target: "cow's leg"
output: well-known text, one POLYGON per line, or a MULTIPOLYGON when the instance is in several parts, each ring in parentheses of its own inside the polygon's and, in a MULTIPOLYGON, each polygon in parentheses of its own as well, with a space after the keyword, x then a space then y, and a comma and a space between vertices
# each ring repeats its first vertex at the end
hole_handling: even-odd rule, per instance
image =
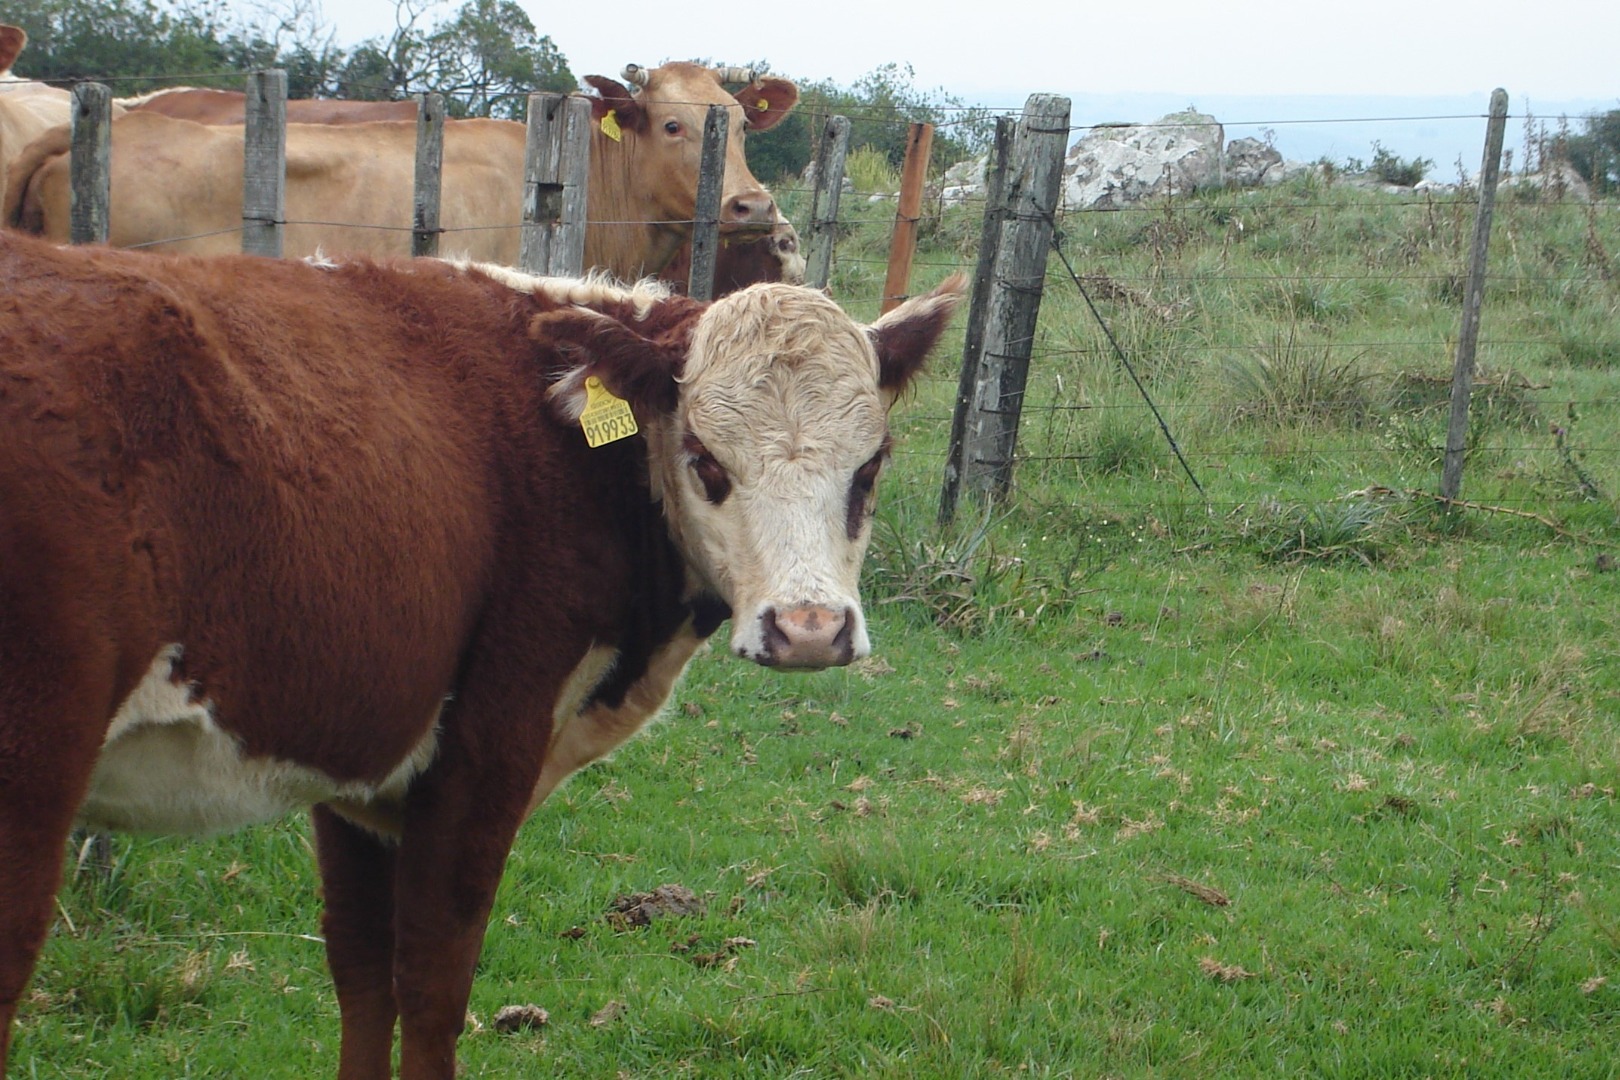
POLYGON ((475 969, 496 889, 537 773, 544 746, 507 748, 513 756, 468 767, 441 744, 441 756, 427 775, 417 781, 409 797, 396 886, 394 986, 400 1021, 400 1073, 402 1080, 450 1080, 455 1074, 455 1044, 462 1030, 475 969), (521 765, 512 759, 521 755, 529 760, 521 765))
POLYGON ((51 922, 73 817, 86 792, 113 694, 111 675, 99 680, 85 677, 85 670, 94 666, 86 656, 72 666, 33 653, 33 648, 13 641, 4 614, 0 614, 0 651, 7 661, 0 671, 0 1076, 4 1075, 17 1005, 42 947, 51 922))
MULTIPOLYGON (((51 769, 66 764, 41 755, 24 759, 16 771, 41 770, 47 776, 16 776, 10 763, 0 769, 0 1076, 4 1074, 18 1001, 34 967, 53 916, 53 900, 59 884, 75 800, 70 792, 83 788, 60 774, 49 775, 51 769)), ((0 762, 5 759, 14 732, 0 731, 0 762)), ((11 717, 0 717, 1 726, 11 717)))
POLYGON ((613 658, 609 649, 591 650, 570 670, 547 669, 561 651, 536 654, 532 627, 525 625, 516 642, 485 639, 465 672, 455 703, 441 719, 438 752, 432 765, 412 785, 406 797, 395 892, 395 993, 400 1023, 400 1073, 402 1080, 450 1080, 455 1074, 455 1043, 464 1025, 473 976, 496 890, 518 828, 524 818, 549 744, 554 716, 573 715, 613 658))
POLYGON ((386 1080, 391 1074, 392 1045, 397 1013, 393 984, 394 944, 394 889, 397 858, 395 845, 342 818, 327 806, 316 806, 313 816, 325 903, 322 920, 328 960, 340 1008, 341 1028, 339 1080, 386 1080))

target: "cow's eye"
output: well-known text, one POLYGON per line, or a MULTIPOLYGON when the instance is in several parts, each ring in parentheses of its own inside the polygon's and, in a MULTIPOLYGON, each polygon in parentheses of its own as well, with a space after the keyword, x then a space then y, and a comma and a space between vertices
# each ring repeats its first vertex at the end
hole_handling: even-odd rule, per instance
POLYGON ((870 494, 873 490, 887 454, 886 449, 875 455, 856 470, 852 483, 852 491, 864 497, 870 494))
POLYGON ((685 449, 688 455, 688 464, 703 488, 706 500, 717 506, 723 502, 731 490, 731 480, 726 470, 695 436, 688 435, 685 441, 685 449))
POLYGON ((846 529, 848 537, 853 541, 858 538, 873 507, 873 494, 878 477, 888 454, 888 447, 886 442, 883 448, 854 472, 848 499, 846 529))
POLYGON ((664 129, 666 133, 672 136, 677 136, 681 134, 682 128, 680 123, 675 120, 667 120, 664 125, 664 129))

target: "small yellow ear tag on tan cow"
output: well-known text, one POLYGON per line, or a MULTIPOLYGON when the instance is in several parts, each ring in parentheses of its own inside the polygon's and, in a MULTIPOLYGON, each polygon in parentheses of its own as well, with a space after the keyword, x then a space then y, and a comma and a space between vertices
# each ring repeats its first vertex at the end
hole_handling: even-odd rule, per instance
POLYGON ((594 448, 634 435, 639 431, 629 403, 613 394, 595 376, 586 379, 587 403, 579 418, 589 447, 594 448))
POLYGON ((608 110, 600 122, 600 127, 604 135, 616 142, 622 141, 622 132, 616 117, 616 110, 608 110))
POLYGON ((756 110, 760 112, 765 112, 769 111, 769 103, 768 99, 760 98, 756 104, 756 110))

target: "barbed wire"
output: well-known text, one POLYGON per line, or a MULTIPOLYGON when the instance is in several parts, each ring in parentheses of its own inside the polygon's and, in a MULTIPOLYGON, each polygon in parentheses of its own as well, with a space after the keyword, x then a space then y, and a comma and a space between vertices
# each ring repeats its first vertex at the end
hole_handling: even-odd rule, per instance
MULTIPOLYGON (((1258 283, 1284 286, 1301 281, 1338 283, 1377 282, 1451 283, 1457 275, 1446 273, 1325 274, 1310 272, 1235 275, 1217 270, 1207 274, 1109 273, 1106 279, 1119 284, 1164 287, 1195 285, 1201 290, 1258 283)), ((1315 211, 1342 214, 1388 210, 1473 213, 1473 199, 1415 191, 1412 195, 1386 194, 1375 200, 1297 200, 1248 203, 1248 193, 1237 193, 1219 208, 1268 218, 1315 211)), ((1106 210, 1068 209, 1058 216, 1058 226, 1072 229, 1097 214, 1138 214, 1173 220, 1180 214, 1199 215, 1205 206, 1183 199, 1106 210)), ((1506 200, 1498 206, 1499 214, 1609 214, 1620 207, 1620 199, 1605 197, 1588 201, 1541 199, 1529 204, 1506 200)), ((1598 286, 1610 283, 1602 273, 1562 274, 1556 276, 1498 271, 1491 274, 1492 288, 1598 286)), ((1456 342, 1447 340, 1324 340, 1299 343, 1312 350, 1451 351, 1456 342)), ((1610 459, 1620 451, 1608 446, 1581 446, 1571 442, 1565 447, 1537 444, 1469 447, 1471 453, 1526 454, 1576 453, 1610 459)), ((1154 346, 1155 355, 1183 356, 1265 351, 1265 343, 1179 342, 1154 346)), ((1391 123, 1473 118, 1468 116, 1359 117, 1309 120, 1227 122, 1223 127, 1301 123, 1391 123)), ((1146 404, 1134 403, 1026 404, 1027 416, 1106 410, 1148 412, 1146 404)), ((1516 400, 1530 406, 1604 408, 1616 403, 1602 398, 1572 400, 1554 393, 1519 393, 1516 400)), ((1300 451, 1287 449, 1213 452, 1188 447, 1187 456, 1199 462, 1292 456, 1300 451)), ((289 218, 280 225, 413 233, 414 227, 289 218)), ((1356 461, 1395 453, 1389 447, 1309 449, 1316 456, 1356 461)), ((1485 338, 1479 344, 1483 350, 1552 346, 1558 343, 1536 338, 1485 338)), ((1047 349, 1037 355, 1037 361, 1107 355, 1100 345, 1095 348, 1047 349)), ((440 228, 440 235, 520 229, 523 222, 440 228)), ((1019 463, 1090 460, 1095 454, 1017 454, 1019 463)), ((1231 411, 1234 407, 1195 401, 1164 406, 1175 413, 1231 411)), ((243 231, 238 227, 151 242, 140 246, 159 246, 243 231)), ((240 74, 211 72, 168 75, 168 81, 239 78, 240 74)), ((895 192, 854 189, 845 196, 873 201, 896 201, 895 192)), ((1068 132, 1166 126, 1170 124, 1073 125, 1068 132)), ((885 264, 885 259, 841 254, 838 262, 854 267, 885 264)), ((912 264, 921 271, 959 269, 960 261, 925 261, 912 264)), ((953 211, 961 216, 984 212, 983 198, 969 198, 953 211)), ((655 223, 627 220, 587 220, 589 226, 633 226, 655 223)), ((796 185, 778 188, 778 197, 803 197, 812 189, 796 185)), ((99 82, 159 81, 150 76, 116 76, 99 82)), ((923 222, 944 222, 949 210, 921 214, 923 222)), ((847 297, 849 303, 880 303, 882 295, 847 297)), ((665 219, 655 224, 692 225, 691 219, 665 219)), ((906 423, 947 423, 949 418, 931 417, 906 423)), ((1135 298, 1122 297, 1111 300, 1130 305, 1135 298)), ((1090 252, 1091 260, 1114 258, 1090 252)))

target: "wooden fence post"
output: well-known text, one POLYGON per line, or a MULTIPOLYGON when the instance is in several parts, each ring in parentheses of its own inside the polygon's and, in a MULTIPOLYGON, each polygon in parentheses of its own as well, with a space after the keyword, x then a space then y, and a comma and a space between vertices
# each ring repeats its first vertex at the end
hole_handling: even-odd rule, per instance
POLYGON ((575 277, 583 272, 589 153, 590 103, 582 97, 537 92, 529 96, 522 231, 519 260, 521 268, 532 273, 575 277))
POLYGON ((698 300, 707 301, 713 298, 719 239, 719 221, 724 181, 725 160, 729 138, 729 110, 726 106, 710 105, 706 115, 694 214, 688 289, 688 296, 698 300))
POLYGON ((1461 325, 1455 357, 1449 419, 1440 490, 1440 495, 1448 504, 1459 496, 1464 462, 1469 410, 1486 271, 1488 246, 1503 144, 1508 103, 1506 91, 1499 88, 1492 93, 1480 179, 1478 203, 1461 325))
POLYGON ((427 93, 420 96, 419 105, 413 195, 413 223, 412 256, 435 256, 439 253, 442 172, 445 110, 443 94, 427 93))
POLYGON ((948 525, 954 518, 961 487, 965 430, 974 395, 984 335, 984 325, 994 267, 999 250, 1002 227, 1009 213, 1005 177, 1016 125, 1010 116, 998 116, 996 120, 994 143, 986 163, 986 204, 968 313, 957 393, 953 410, 952 425, 937 520, 940 525, 948 525))
POLYGON ((991 280, 971 408, 964 425, 961 455, 961 483, 992 500, 1005 496, 1011 484, 1017 432, 1060 193, 1070 114, 1069 98, 1037 93, 1028 99, 1013 144, 1005 181, 1007 209, 991 280))
POLYGON ((279 257, 282 253, 285 210, 286 104, 287 76, 283 70, 268 70, 249 74, 246 86, 244 141, 243 221, 242 252, 279 257))
POLYGON ((111 93, 108 86, 98 83, 80 83, 73 88, 70 135, 70 241, 75 244, 106 244, 109 234, 111 93))
POLYGON ((837 219, 846 163, 850 126, 847 118, 835 115, 828 118, 817 147, 814 162, 815 187, 812 200, 807 251, 806 283, 815 288, 826 289, 830 278, 831 263, 836 239, 837 219))
POLYGON ((880 312, 886 313, 899 305, 908 296, 910 271, 916 244, 922 197, 930 156, 934 128, 932 124, 912 123, 909 130, 897 210, 891 241, 888 267, 880 312))

